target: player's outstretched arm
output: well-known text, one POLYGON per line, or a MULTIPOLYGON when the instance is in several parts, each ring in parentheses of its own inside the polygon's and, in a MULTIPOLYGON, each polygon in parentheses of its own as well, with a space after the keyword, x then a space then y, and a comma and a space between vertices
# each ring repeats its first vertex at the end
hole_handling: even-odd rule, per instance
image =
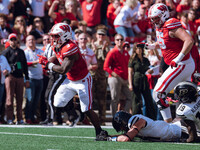
POLYGON ((111 141, 115 141, 124 142, 132 141, 133 139, 138 133, 141 129, 145 127, 146 123, 146 122, 145 120, 141 118, 142 119, 139 119, 134 125, 133 124, 131 128, 127 133, 114 137, 111 138, 111 141))

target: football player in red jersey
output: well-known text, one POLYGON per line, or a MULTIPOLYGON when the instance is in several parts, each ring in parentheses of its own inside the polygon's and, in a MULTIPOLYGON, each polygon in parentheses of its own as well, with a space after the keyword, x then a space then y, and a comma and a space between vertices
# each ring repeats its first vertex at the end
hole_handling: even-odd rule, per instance
POLYGON ((191 76, 195 69, 194 61, 190 55, 190 51, 193 46, 194 42, 192 38, 182 27, 180 21, 174 18, 170 18, 169 11, 166 5, 162 3, 158 3, 151 6, 148 16, 151 20, 152 23, 156 26, 156 30, 157 42, 153 44, 145 44, 148 49, 160 48, 165 62, 169 67, 158 80, 153 93, 154 99, 157 104, 158 108, 159 108, 164 120, 167 122, 171 122, 172 120, 171 111, 168 103, 166 100, 166 96, 175 86, 177 84, 182 81, 191 81, 191 76))
POLYGON ((107 131, 102 130, 97 115, 92 109, 92 78, 87 68, 86 62, 81 54, 79 49, 77 45, 71 40, 72 38, 71 28, 68 24, 64 23, 59 23, 54 25, 50 31, 50 35, 52 38, 52 42, 51 44, 54 51, 56 55, 57 60, 59 61, 60 65, 57 65, 52 62, 50 62, 42 56, 40 57, 39 62, 44 65, 49 69, 59 73, 62 74, 67 74, 67 77, 59 87, 54 97, 54 106, 57 107, 62 107, 66 106, 68 102, 72 99, 74 95, 78 94, 80 101, 81 111, 86 113, 86 114, 89 118, 94 126, 96 131, 96 140, 99 140, 99 136, 107 136, 107 131))

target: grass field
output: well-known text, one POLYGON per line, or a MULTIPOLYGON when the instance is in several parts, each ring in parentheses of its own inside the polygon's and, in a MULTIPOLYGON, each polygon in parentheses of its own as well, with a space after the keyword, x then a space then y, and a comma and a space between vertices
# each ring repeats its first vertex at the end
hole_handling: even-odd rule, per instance
MULTIPOLYGON (((89 126, 78 126, 74 128, 70 128, 66 126, 32 126, 26 125, 22 126, 18 125, 14 125, 10 126, 6 125, 0 125, 0 150, 200 150, 200 143, 193 143, 189 144, 185 143, 178 143, 156 142, 143 142, 136 137, 136 142, 128 142, 124 143, 120 142, 106 142, 108 141, 103 142, 95 141, 95 132, 93 127, 89 126)), ((117 134, 111 127, 106 126, 102 127, 110 133, 108 134, 117 134)))

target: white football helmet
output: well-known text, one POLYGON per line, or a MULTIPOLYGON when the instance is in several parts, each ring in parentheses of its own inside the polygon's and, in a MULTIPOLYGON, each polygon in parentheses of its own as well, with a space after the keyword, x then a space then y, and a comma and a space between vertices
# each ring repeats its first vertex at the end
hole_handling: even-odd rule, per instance
POLYGON ((64 23, 58 23, 54 25, 50 31, 50 33, 49 33, 52 38, 50 39, 52 40, 51 45, 54 47, 58 48, 69 39, 71 40, 72 38, 72 30, 70 26, 68 24, 64 23))
POLYGON ((160 28, 170 16, 170 14, 168 8, 165 4, 161 3, 157 3, 157 4, 152 5, 149 10, 148 17, 149 19, 150 17, 151 22, 156 25, 156 27, 160 28))

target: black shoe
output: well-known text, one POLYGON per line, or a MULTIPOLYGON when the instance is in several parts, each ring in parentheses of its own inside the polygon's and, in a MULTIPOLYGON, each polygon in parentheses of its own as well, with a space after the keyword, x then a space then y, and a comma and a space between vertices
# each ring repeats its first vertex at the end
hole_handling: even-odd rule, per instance
POLYGON ((80 119, 80 117, 78 115, 77 118, 74 120, 72 122, 69 126, 69 127, 73 127, 76 126, 80 119))
POLYGON ((100 132, 101 133, 97 135, 95 140, 98 141, 107 141, 107 137, 109 137, 108 132, 104 130, 103 130, 100 132))
POLYGON ((53 125, 53 123, 51 119, 47 119, 39 123, 41 125, 50 125, 48 126, 53 125))

